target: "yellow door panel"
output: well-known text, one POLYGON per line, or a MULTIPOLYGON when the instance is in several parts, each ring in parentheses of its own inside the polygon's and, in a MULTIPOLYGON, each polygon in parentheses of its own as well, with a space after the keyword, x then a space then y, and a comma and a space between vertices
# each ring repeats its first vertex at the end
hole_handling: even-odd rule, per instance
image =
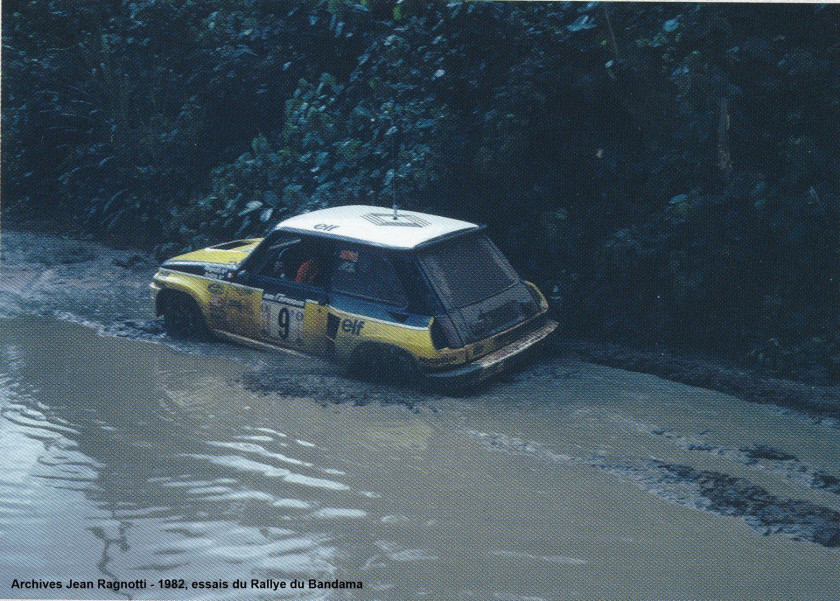
POLYGON ((262 290, 233 283, 226 283, 225 297, 226 321, 226 330, 239 335, 259 340, 262 290))
POLYGON ((305 302, 278 295, 263 294, 261 305, 260 330, 260 339, 271 344, 287 346, 300 350, 304 350, 304 324, 305 302))
POLYGON ((281 294, 263 294, 261 303, 259 339, 274 345, 285 346, 309 353, 320 355, 325 354, 327 347, 326 334, 326 307, 313 300, 297 300, 281 294))
POLYGON ((327 320, 328 311, 326 306, 314 301, 307 300, 305 306, 304 327, 305 331, 304 342, 306 351, 313 354, 321 355, 325 355, 330 347, 326 336, 327 320))
POLYGON ((385 322, 360 315, 333 310, 333 314, 339 319, 335 335, 335 347, 336 355, 339 359, 346 360, 350 358, 358 345, 367 342, 382 344, 404 349, 416 357, 437 356, 437 352, 432 345, 429 330, 425 328, 420 328, 385 322))

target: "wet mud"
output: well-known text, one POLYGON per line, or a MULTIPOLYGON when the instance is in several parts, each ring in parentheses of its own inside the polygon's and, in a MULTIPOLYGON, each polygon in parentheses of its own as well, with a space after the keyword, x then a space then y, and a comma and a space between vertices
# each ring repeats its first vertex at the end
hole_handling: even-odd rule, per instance
POLYGON ((289 369, 289 360, 275 361, 268 365, 249 370, 243 374, 241 380, 246 389, 263 394, 297 398, 306 397, 317 398, 322 405, 348 403, 360 407, 371 403, 388 404, 400 404, 412 409, 437 397, 424 393, 415 386, 375 382, 363 374, 352 374, 347 369, 316 359, 308 358, 301 361, 291 361, 298 364, 299 369, 289 369))
POLYGON ((688 466, 651 462, 640 480, 647 483, 646 488, 655 488, 664 498, 722 515, 739 517, 762 534, 781 533, 795 539, 808 540, 827 547, 840 547, 840 514, 836 511, 801 500, 779 498, 747 480, 716 472, 696 469, 688 466), (684 495, 668 494, 667 489, 677 487, 683 488, 687 485, 694 491, 689 502, 684 495))
MULTIPOLYGON (((761 534, 783 534, 795 540, 807 540, 826 547, 840 547, 840 512, 803 500, 780 498, 746 479, 707 470, 699 470, 689 466, 666 463, 662 461, 598 456, 578 457, 553 452, 536 443, 498 433, 492 434, 470 431, 489 448, 499 451, 535 457, 545 461, 590 466, 627 479, 647 492, 670 502, 723 516, 736 516, 761 534)), ((797 461, 789 454, 768 453, 764 447, 740 452, 746 463, 754 464, 761 460, 797 461)), ((820 472, 807 481, 836 493, 833 476, 820 472), (820 485, 827 480, 831 483, 826 487, 820 485)))
POLYGON ((728 461, 735 462, 777 475, 798 485, 828 492, 840 496, 840 478, 805 463, 791 453, 761 443, 747 446, 729 447, 715 444, 709 441, 700 433, 690 436, 654 426, 627 420, 628 425, 639 432, 666 439, 681 449, 724 458, 728 461))
POLYGON ((558 352, 574 353, 584 360, 603 365, 652 374, 677 382, 723 392, 750 402, 772 405, 783 411, 794 411, 801 412, 817 423, 840 429, 840 387, 811 385, 787 380, 766 377, 752 371, 697 358, 674 355, 668 352, 633 349, 619 345, 571 340, 558 342, 558 352))

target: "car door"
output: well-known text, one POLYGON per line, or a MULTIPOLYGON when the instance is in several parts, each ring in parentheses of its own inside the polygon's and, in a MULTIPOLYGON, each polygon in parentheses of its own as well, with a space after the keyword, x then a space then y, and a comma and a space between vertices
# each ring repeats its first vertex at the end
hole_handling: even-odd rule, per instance
POLYGON ((426 332, 430 317, 415 314, 391 254, 379 248, 345 242, 337 242, 334 251, 334 265, 330 282, 330 308, 332 312, 328 334, 334 345, 336 356, 341 359, 350 359, 363 342, 371 342, 409 349, 414 349, 426 332))
POLYGON ((326 315, 327 296, 325 287, 327 264, 327 255, 322 243, 317 240, 301 236, 291 236, 282 239, 274 246, 267 249, 265 257, 248 279, 248 286, 260 291, 259 313, 254 338, 273 345, 282 346, 314 354, 321 354, 325 351, 326 315))
POLYGON ((220 325, 221 329, 246 338, 254 339, 258 338, 258 330, 262 291, 250 285, 250 282, 230 282, 225 284, 222 319, 220 325))

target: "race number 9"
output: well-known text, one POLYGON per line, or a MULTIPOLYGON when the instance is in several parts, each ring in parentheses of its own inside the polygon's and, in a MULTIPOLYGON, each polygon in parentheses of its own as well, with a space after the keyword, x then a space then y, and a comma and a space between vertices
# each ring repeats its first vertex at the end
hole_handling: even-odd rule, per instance
POLYGON ((289 311, 286 307, 282 307, 278 314, 278 327, 279 325, 278 333, 279 337, 285 340, 288 338, 290 326, 290 315, 289 311))

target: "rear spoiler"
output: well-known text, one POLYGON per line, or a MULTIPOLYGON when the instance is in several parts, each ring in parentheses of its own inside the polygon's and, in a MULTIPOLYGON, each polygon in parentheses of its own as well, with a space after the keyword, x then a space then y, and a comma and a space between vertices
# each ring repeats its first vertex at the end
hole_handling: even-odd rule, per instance
POLYGON ((427 247, 448 240, 467 236, 477 234, 487 229, 487 224, 478 224, 476 228, 471 228, 448 233, 425 241, 415 246, 413 250, 426 248, 427 247))

